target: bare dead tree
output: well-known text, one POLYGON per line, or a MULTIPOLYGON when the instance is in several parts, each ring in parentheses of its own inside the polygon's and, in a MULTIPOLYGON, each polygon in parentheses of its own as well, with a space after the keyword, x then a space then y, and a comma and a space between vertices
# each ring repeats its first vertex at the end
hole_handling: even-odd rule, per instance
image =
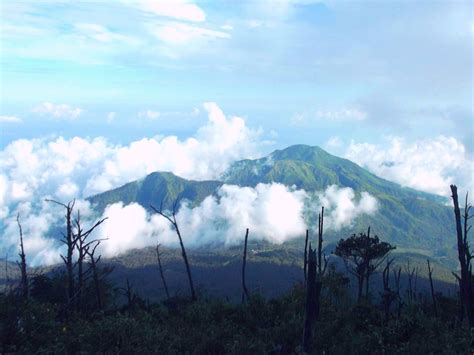
POLYGON ((460 267, 460 275, 455 275, 459 281, 460 289, 460 295, 463 311, 467 316, 471 330, 474 328, 474 313, 472 301, 473 292, 472 291, 472 268, 471 261, 473 257, 471 253, 468 237, 468 234, 471 228, 469 224, 471 204, 468 201, 468 195, 466 192, 466 196, 463 216, 461 216, 457 189, 457 185, 450 185, 451 190, 455 216, 457 240, 458 256, 460 267), (464 219, 464 223, 462 223, 462 218, 464 219))
POLYGON ((434 289, 433 280, 432 276, 433 270, 431 267, 429 259, 427 259, 428 274, 430 283, 431 294, 433 303, 433 306, 435 317, 438 317, 437 302, 435 293, 434 289))
POLYGON ((20 262, 17 261, 21 273, 20 286, 23 299, 28 299, 29 292, 29 288, 27 270, 26 255, 24 250, 23 235, 22 227, 20 221, 20 215, 18 212, 17 218, 17 222, 19 230, 20 244, 20 252, 19 254, 20 258, 20 262))
POLYGON ((159 248, 160 248, 160 244, 157 244, 156 248, 156 252, 159 269, 160 275, 165 292, 168 300, 170 299, 169 291, 167 285, 164 274, 161 261, 161 254, 159 248))
POLYGON ((194 302, 197 299, 194 287, 193 282, 191 271, 188 259, 182 238, 176 218, 177 206, 179 201, 178 197, 174 202, 171 216, 167 214, 163 211, 163 202, 161 203, 160 210, 156 209, 153 205, 150 205, 151 209, 169 221, 175 230, 177 234, 179 240, 182 253, 182 256, 184 260, 185 265, 189 283, 191 293, 191 297, 194 302))
POLYGON ((307 266, 308 260, 307 262, 308 245, 309 235, 309 231, 307 228, 306 233, 305 240, 304 257, 304 280, 306 284, 307 276, 307 266))
POLYGON ((395 283, 395 290, 396 298, 398 301, 398 315, 399 317, 401 313, 401 309, 403 304, 401 295, 400 290, 401 292, 401 286, 400 282, 401 278, 402 267, 398 267, 398 269, 397 270, 393 270, 393 275, 395 283))
POLYGON ((313 344, 312 340, 313 328, 317 315, 317 286, 316 279, 317 267, 316 250, 312 250, 311 244, 310 242, 308 253, 308 263, 307 276, 306 293, 305 316, 304 330, 303 335, 303 351, 307 353, 313 353, 313 344))
MULTIPOLYGON (((74 222, 76 227, 76 230, 73 236, 78 254, 77 260, 75 264, 78 268, 77 277, 77 305, 80 306, 82 301, 82 293, 84 286, 86 274, 93 269, 84 270, 84 260, 87 255, 87 252, 92 244, 96 244, 96 243, 101 240, 97 239, 89 240, 91 233, 107 219, 107 217, 102 219, 98 221, 92 226, 87 230, 85 230, 82 228, 80 211, 78 211, 77 216, 74 222)), ((95 253, 95 247, 94 250, 95 253)))
MULTIPOLYGON (((100 244, 103 239, 98 239, 100 240, 95 240, 87 245, 84 250, 88 257, 89 267, 92 272, 92 274, 98 309, 101 310, 104 306, 101 292, 100 285, 101 278, 99 272, 98 264, 101 259, 101 255, 95 256, 97 248, 100 244)), ((110 273, 112 270, 111 268, 106 274, 110 273)))
POLYGON ((323 269, 323 258, 324 256, 324 269, 325 269, 327 265, 327 261, 325 255, 323 256, 322 245, 323 243, 323 237, 324 215, 324 205, 321 209, 321 212, 318 217, 318 250, 317 254, 318 272, 319 275, 322 275, 324 270, 323 269))
POLYGON ((418 271, 419 270, 415 267, 411 268, 409 259, 406 264, 405 267, 405 272, 407 275, 408 279, 408 283, 407 292, 409 301, 412 302, 414 299, 416 291, 416 282, 418 271))
POLYGON ((382 302, 384 310, 385 316, 385 320, 388 321, 390 314, 390 308, 392 303, 396 297, 396 292, 392 291, 389 285, 390 269, 391 264, 393 263, 394 259, 388 259, 382 273, 383 289, 382 298, 382 302))
POLYGON ((243 262, 242 267, 242 286, 243 290, 242 295, 242 303, 249 300, 249 293, 246 284, 246 267, 247 251, 248 237, 249 233, 249 229, 247 227, 244 242, 243 262))
POLYGON ((326 272, 328 262, 326 256, 323 252, 323 238, 324 216, 324 207, 322 207, 321 212, 318 216, 318 238, 317 261, 316 286, 316 320, 319 319, 320 311, 320 299, 322 288, 323 278, 326 272))
POLYGON ((76 241, 73 234, 73 226, 72 215, 75 203, 75 199, 71 201, 66 204, 54 200, 46 199, 47 202, 51 202, 60 205, 66 209, 66 213, 65 217, 66 221, 66 234, 62 233, 63 237, 61 240, 67 247, 66 256, 60 255, 66 267, 67 277, 67 304, 70 304, 75 294, 75 282, 73 270, 74 268, 73 257, 75 246, 76 241))

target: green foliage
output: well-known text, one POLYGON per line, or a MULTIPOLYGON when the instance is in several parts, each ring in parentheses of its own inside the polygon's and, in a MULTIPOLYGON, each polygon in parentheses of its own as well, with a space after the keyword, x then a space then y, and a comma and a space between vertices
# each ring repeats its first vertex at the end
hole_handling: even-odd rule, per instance
MULTIPOLYGON (((202 299, 196 302, 178 299, 172 300, 171 304, 156 304, 140 307, 109 309, 104 312, 91 312, 73 313, 67 318, 61 318, 59 306, 32 300, 25 302, 8 295, 0 295, 0 327, 3 352, 36 353, 116 353, 179 354, 183 353, 208 354, 276 353, 281 354, 300 353, 304 318, 304 287, 297 285, 287 294, 275 299, 267 300, 257 295, 252 296, 248 303, 241 305, 214 299, 202 299)), ((398 316, 393 312, 388 320, 384 319, 383 313, 377 305, 365 303, 355 305, 350 303, 343 306, 329 294, 333 291, 323 294, 320 320, 316 325, 314 340, 318 353, 339 354, 393 353, 397 354, 430 353, 456 354, 469 353, 470 335, 466 328, 453 325, 454 316, 451 312, 456 306, 456 301, 444 297, 440 318, 435 318, 423 302, 416 307, 407 308, 398 316)), ((331 281, 325 280, 324 285, 344 277, 333 270, 329 272, 331 281)), ((337 282, 341 292, 348 284, 337 282)))

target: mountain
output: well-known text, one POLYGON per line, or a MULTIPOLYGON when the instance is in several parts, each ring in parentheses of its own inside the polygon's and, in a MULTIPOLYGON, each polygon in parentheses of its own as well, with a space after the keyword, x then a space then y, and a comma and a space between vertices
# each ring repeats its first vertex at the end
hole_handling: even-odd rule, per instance
POLYGON ((344 230, 339 234, 365 230, 368 225, 383 239, 402 247, 413 249, 422 249, 417 251, 439 257, 452 255, 454 228, 452 210, 444 205, 445 198, 404 187, 376 176, 365 169, 350 161, 332 155, 318 147, 312 147, 305 145, 295 145, 285 149, 276 151, 262 159, 237 161, 227 170, 223 177, 225 183, 243 186, 254 186, 259 183, 277 182, 309 191, 321 191, 334 184, 339 186, 352 188, 357 194, 366 191, 378 199, 379 210, 372 216, 363 215, 357 219, 351 230, 344 230))
POLYGON ((139 180, 128 183, 118 188, 95 195, 88 198, 98 211, 102 212, 107 205, 121 201, 126 205, 135 202, 147 209, 152 205, 158 208, 162 202, 164 209, 171 209, 177 197, 191 201, 192 206, 196 205, 203 201, 206 197, 213 194, 223 183, 218 181, 195 181, 183 179, 168 172, 154 172, 139 180))
POLYGON ((150 174, 143 179, 129 183, 121 187, 88 198, 101 211, 110 203, 122 201, 126 204, 136 202, 147 208, 152 204, 158 206, 162 200, 165 208, 170 208, 177 197, 188 199, 196 206, 207 196, 215 193, 223 183, 244 186, 254 186, 260 183, 277 182, 311 192, 324 190, 331 185, 352 188, 359 197, 361 192, 367 191, 378 200, 379 210, 371 216, 365 215, 360 216, 351 227, 337 232, 327 233, 327 241, 332 242, 348 236, 352 233, 366 230, 369 225, 380 238, 396 245, 400 248, 426 255, 439 259, 454 260, 454 231, 452 210, 444 205, 445 200, 441 197, 407 188, 381 178, 352 162, 332 155, 320 148, 303 145, 295 145, 282 150, 277 150, 268 156, 260 159, 239 161, 232 164, 219 181, 193 181, 184 179, 169 173, 158 172, 150 174))

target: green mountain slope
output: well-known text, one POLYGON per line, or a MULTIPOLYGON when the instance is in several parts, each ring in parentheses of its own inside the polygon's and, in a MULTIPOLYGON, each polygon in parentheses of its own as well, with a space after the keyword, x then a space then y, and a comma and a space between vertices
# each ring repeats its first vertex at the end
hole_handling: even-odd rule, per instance
POLYGON ((163 209, 171 209, 177 197, 191 201, 191 205, 197 205, 206 197, 213 194, 223 183, 216 181, 193 181, 184 179, 176 176, 168 172, 155 172, 142 179, 128 183, 123 186, 88 198, 98 211, 102 212, 107 205, 122 201, 125 205, 135 202, 148 209, 152 203, 157 208, 163 203, 163 209))
POLYGON ((312 147, 304 145, 296 145, 282 150, 278 150, 267 157, 255 160, 245 160, 234 163, 223 176, 223 182, 245 186, 253 186, 261 182, 267 183, 276 182, 310 191, 321 191, 334 184, 343 187, 351 187, 357 194, 366 191, 376 197, 379 203, 379 211, 372 216, 362 216, 357 219, 351 230, 344 230, 338 233, 338 237, 345 237, 344 233, 365 230, 369 224, 382 238, 402 247, 420 249, 430 255, 442 257, 449 257, 452 253, 453 238, 454 228, 451 209, 443 204, 445 198, 404 187, 376 176, 351 161, 334 156, 317 147, 312 147))
POLYGON ((162 200, 165 208, 170 208, 177 197, 189 200, 195 205, 199 204, 205 197, 214 193, 223 183, 244 186, 254 186, 260 183, 277 182, 311 192, 324 190, 333 184, 354 189, 357 195, 364 191, 368 192, 378 200, 379 210, 371 216, 363 215, 356 220, 353 226, 337 232, 327 233, 327 242, 333 242, 354 232, 365 230, 370 225, 373 231, 383 239, 403 248, 408 249, 443 260, 454 260, 454 230, 452 210, 443 204, 444 198, 404 187, 376 176, 351 161, 334 156, 317 147, 302 145, 296 145, 285 149, 276 151, 263 159, 237 161, 227 170, 220 181, 190 181, 176 176, 170 173, 153 173, 141 180, 129 183, 121 187, 88 198, 101 212, 109 204, 122 201, 126 204, 136 202, 147 208, 152 204, 159 206, 162 200))

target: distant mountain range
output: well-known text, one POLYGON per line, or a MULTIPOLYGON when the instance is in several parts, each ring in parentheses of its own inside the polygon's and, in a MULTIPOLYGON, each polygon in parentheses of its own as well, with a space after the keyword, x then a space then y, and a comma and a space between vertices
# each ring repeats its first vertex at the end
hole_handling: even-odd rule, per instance
POLYGON ((232 164, 219 181, 195 181, 183 179, 168 172, 155 172, 139 180, 128 183, 118 188, 90 197, 89 201, 93 203, 98 211, 103 211, 107 205, 121 201, 125 204, 136 202, 148 210, 151 203, 158 207, 162 201, 164 208, 170 208, 177 197, 189 200, 192 205, 197 205, 210 195, 215 194, 218 188, 224 184, 232 184, 242 186, 255 186, 260 183, 270 183, 275 182, 302 189, 308 192, 321 191, 332 185, 352 188, 358 196, 363 190, 368 192, 378 200, 380 206, 374 215, 363 215, 356 219, 353 226, 334 233, 328 233, 327 240, 332 241, 348 236, 352 233, 365 230, 370 225, 372 229, 380 238, 396 245, 399 249, 431 256, 441 261, 446 260, 448 265, 454 258, 454 227, 452 210, 446 205, 446 198, 406 188, 381 178, 352 162, 332 155, 320 148, 303 145, 294 145, 282 150, 275 151, 268 156, 260 159, 239 161, 232 164))

